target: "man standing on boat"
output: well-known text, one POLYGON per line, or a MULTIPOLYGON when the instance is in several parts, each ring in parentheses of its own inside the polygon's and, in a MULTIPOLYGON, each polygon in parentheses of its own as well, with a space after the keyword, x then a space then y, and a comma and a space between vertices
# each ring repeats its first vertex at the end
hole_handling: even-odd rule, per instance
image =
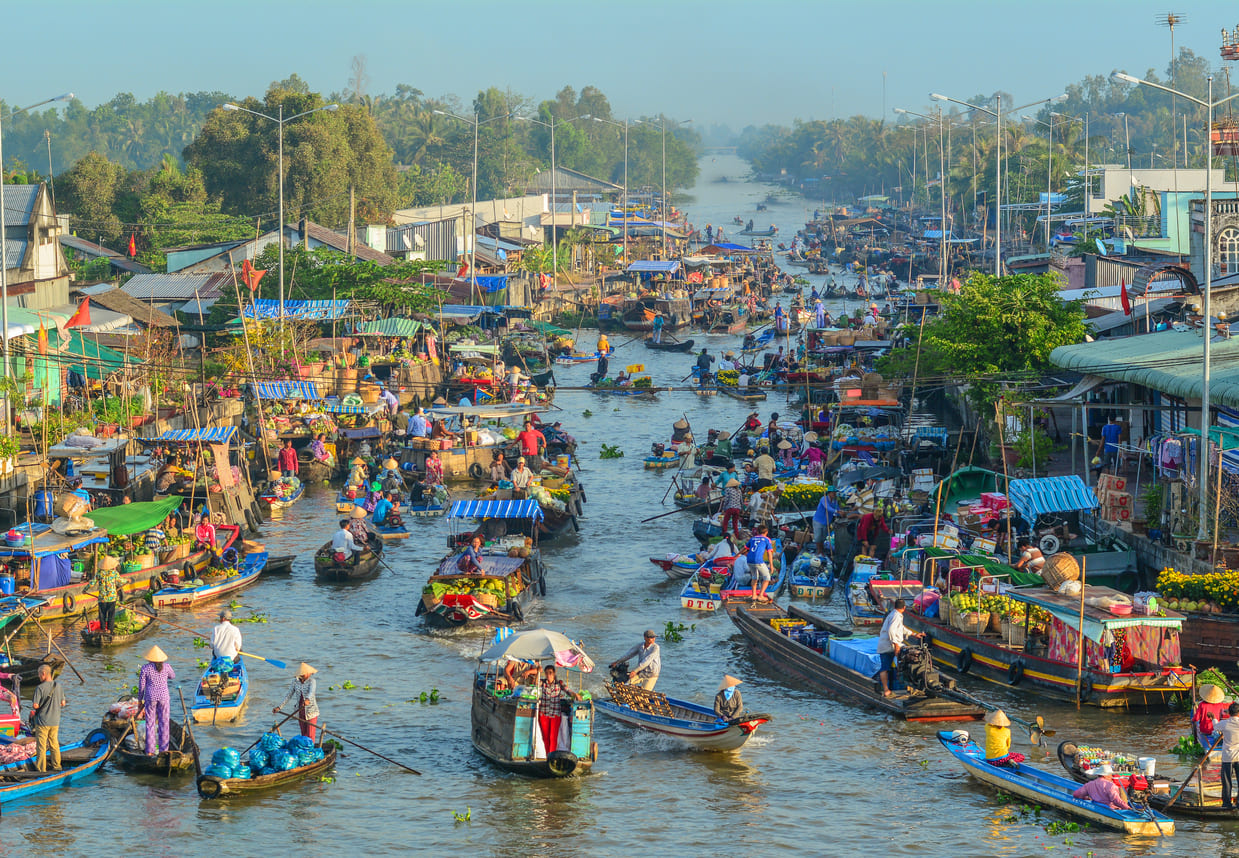
POLYGON ((47 766, 44 754, 45 750, 50 748, 53 771, 60 771, 62 766, 58 733, 62 709, 68 703, 59 684, 53 679, 51 667, 43 663, 38 669, 39 684, 35 689, 32 697, 29 723, 34 732, 36 740, 35 769, 40 772, 47 772, 47 766))
POLYGON ((221 610, 218 616, 219 621, 214 627, 212 632, 211 645, 214 658, 226 658, 236 663, 239 659, 240 652, 243 645, 241 633, 237 627, 231 623, 232 615, 231 611, 226 608, 221 610))
POLYGON ((920 633, 909 633, 903 622, 903 614, 906 609, 906 602, 902 599, 897 599, 882 625, 876 648, 880 658, 880 671, 879 675, 884 697, 893 697, 892 687, 896 684, 897 675, 895 671, 898 657, 907 637, 923 637, 920 633))
POLYGON ((699 387, 704 388, 710 380, 711 372, 711 368, 714 362, 714 357, 708 354, 708 350, 703 347, 696 361, 696 367, 699 372, 699 387))
POLYGON ((656 632, 650 628, 644 632, 643 643, 636 645, 623 656, 610 664, 613 669, 622 665, 626 666, 628 661, 635 657, 639 659, 629 675, 629 684, 639 686, 648 691, 653 691, 659 675, 661 666, 660 649, 656 641, 656 632))
POLYGON ((292 446, 292 440, 286 438, 284 446, 279 450, 278 457, 279 466, 284 477, 289 477, 297 475, 299 471, 299 464, 297 452, 292 446))

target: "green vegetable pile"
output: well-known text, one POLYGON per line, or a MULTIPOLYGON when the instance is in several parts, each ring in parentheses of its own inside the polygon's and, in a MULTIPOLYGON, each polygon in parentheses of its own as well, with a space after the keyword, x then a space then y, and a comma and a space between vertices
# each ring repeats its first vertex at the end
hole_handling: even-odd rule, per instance
MULTIPOLYGON (((423 589, 423 593, 431 596, 433 600, 439 601, 447 594, 460 594, 476 596, 486 594, 493 596, 502 604, 506 600, 508 590, 502 578, 455 578, 444 581, 432 581, 423 589)), ((514 579, 509 586, 513 595, 520 591, 520 584, 514 579)))
POLYGON ((133 613, 125 609, 121 609, 115 614, 114 631, 114 635, 128 635, 133 634, 141 630, 144 626, 143 622, 133 613))

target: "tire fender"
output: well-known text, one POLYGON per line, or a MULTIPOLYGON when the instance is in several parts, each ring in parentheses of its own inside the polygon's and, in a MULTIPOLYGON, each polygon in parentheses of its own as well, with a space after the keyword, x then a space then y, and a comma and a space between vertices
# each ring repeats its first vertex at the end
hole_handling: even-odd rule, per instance
POLYGON ((965 646, 960 651, 957 656, 956 661, 957 669, 960 674, 967 674, 972 666, 973 654, 970 648, 965 646))
POLYGON ((517 622, 524 622, 524 617, 523 610, 518 602, 511 601, 508 607, 508 612, 517 622))
POLYGON ((256 533, 259 531, 259 527, 255 519, 254 514, 249 508, 244 510, 244 516, 247 526, 252 533, 256 533))
POLYGON ((1017 659, 1008 667, 1007 680, 1008 684, 1014 686, 1019 684, 1024 677, 1025 667, 1023 659, 1017 659))
POLYGON ((187 560, 182 565, 181 571, 186 580, 193 580, 197 575, 197 571, 194 565, 191 561, 187 560))
POLYGON ((1088 701, 1092 698, 1094 689, 1093 682, 1091 676, 1085 675, 1082 679, 1080 690, 1080 699, 1083 701, 1088 701))
MULTIPOLYGON (((62 598, 62 606, 64 613, 69 614, 73 613, 76 610, 77 602, 75 595, 67 592, 62 598)), ((118 589, 118 596, 119 594, 119 588, 118 589)))
POLYGON ((211 799, 218 798, 222 792, 222 786, 217 779, 206 777, 200 777, 197 782, 197 788, 200 795, 204 798, 211 799))
POLYGON ((150 592, 154 593, 162 589, 165 583, 162 574, 157 573, 149 579, 148 586, 150 592))
POLYGON ((469 466, 468 473, 470 477, 476 480, 484 480, 489 476, 487 472, 480 463, 476 462, 469 466))

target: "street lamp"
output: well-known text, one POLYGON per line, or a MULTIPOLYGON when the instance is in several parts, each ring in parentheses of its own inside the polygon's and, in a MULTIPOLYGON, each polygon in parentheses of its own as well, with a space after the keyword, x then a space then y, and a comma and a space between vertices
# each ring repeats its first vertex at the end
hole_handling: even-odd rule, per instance
MULTIPOLYGON (((1202 292, 1202 313, 1204 317, 1201 428, 1202 440, 1207 442, 1210 419, 1210 345, 1212 336, 1210 306, 1213 256, 1212 207, 1212 152, 1210 147, 1206 153, 1204 288, 1202 292)), ((1152 87, 1190 101, 1207 109, 1206 131, 1211 132, 1215 108, 1227 103, 1239 96, 1239 91, 1217 101, 1213 101, 1213 75, 1208 75, 1208 95, 1206 101, 1159 84, 1116 71, 1112 77, 1119 81, 1152 87)), ((1199 521, 1197 539, 1206 539, 1207 532, 1205 512, 1208 500, 1208 461, 1207 450, 1202 449, 1200 454, 1199 501, 1199 521)), ((1211 140, 1206 144, 1211 147, 1211 140)))
POLYGON ((996 119, 996 145, 995 149, 996 171, 996 187, 995 200, 996 218, 995 241, 995 276, 1001 276, 1001 188, 1002 184, 1001 163, 1002 154, 1001 119, 1004 112, 1014 112, 1042 104, 1065 101, 1067 97, 1064 93, 1058 96, 1039 100, 1019 107, 1003 111, 1000 94, 995 96, 995 110, 990 109, 938 93, 929 93, 932 100, 947 101, 985 113, 996 119))
MULTIPOLYGON (((0 316, 0 323, 3 327, 3 357, 4 363, 3 378, 9 378, 11 374, 9 343, 9 329, 7 307, 8 294, 7 285, 7 275, 8 261, 4 251, 3 242, 7 235, 4 193, 2 137, 2 124, 0 124, 0 316)), ((66 101, 74 98, 74 94, 69 92, 11 112, 10 117, 53 102, 66 101)), ((6 428, 7 426, 7 399, 6 401, 6 428)))
POLYGON ((1125 134, 1126 158, 1127 168, 1130 173, 1131 167, 1131 154, 1130 139, 1128 121, 1128 114, 1124 112, 1110 114, 1116 117, 1122 117, 1123 119, 1125 134))
POLYGON ((285 229, 284 216, 284 175, 283 152, 283 133, 285 124, 299 118, 321 111, 336 111, 340 105, 334 103, 309 110, 287 118, 283 117, 283 102, 278 105, 278 116, 272 116, 232 103, 226 103, 222 106, 225 111, 240 111, 275 122, 278 128, 278 169, 279 217, 280 222, 279 235, 279 315, 281 331, 284 327, 285 307, 284 252, 285 229))
MULTIPOLYGON (((514 118, 519 121, 531 122, 549 128, 551 133, 551 160, 552 182, 551 204, 552 226, 552 262, 554 282, 558 282, 557 246, 558 242, 557 229, 558 221, 556 205, 557 201, 557 172, 555 150, 555 130, 557 126, 575 121, 579 119, 590 119, 591 115, 583 115, 564 120, 556 120, 553 116, 550 122, 518 115, 514 118)), ((575 216, 570 210, 570 224, 574 226, 575 216)))
MULTIPOLYGON (((940 168, 940 193, 941 203, 939 265, 939 289, 945 285, 947 268, 946 263, 946 183, 944 146, 943 139, 944 125, 941 106, 939 105, 936 120, 939 130, 940 168)), ((893 108, 895 114, 912 115, 933 121, 934 118, 900 108, 893 108)))
POLYGON ((640 120, 630 122, 627 118, 622 123, 612 120, 594 116, 593 121, 622 127, 624 132, 624 179, 623 202, 624 224, 623 249, 625 267, 628 263, 628 167, 628 130, 630 124, 639 124, 640 120))
MULTIPOLYGON (((667 121, 664 116, 661 123, 662 129, 662 195, 661 204, 662 254, 664 261, 667 257, 667 239, 666 235, 667 209, 666 162, 666 139, 667 121)), ((690 123, 693 119, 686 119, 671 122, 673 127, 690 123)))

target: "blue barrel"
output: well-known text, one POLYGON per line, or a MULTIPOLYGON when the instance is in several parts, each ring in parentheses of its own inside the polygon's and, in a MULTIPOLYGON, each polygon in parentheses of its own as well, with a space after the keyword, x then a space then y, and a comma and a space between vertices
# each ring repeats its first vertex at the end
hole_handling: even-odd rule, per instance
POLYGON ((11 576, 0 576, 0 595, 7 596, 12 596, 15 592, 15 579, 11 576))
POLYGON ((35 497, 35 517, 39 519, 50 518, 54 507, 54 495, 52 491, 47 489, 41 489, 36 492, 35 497))

